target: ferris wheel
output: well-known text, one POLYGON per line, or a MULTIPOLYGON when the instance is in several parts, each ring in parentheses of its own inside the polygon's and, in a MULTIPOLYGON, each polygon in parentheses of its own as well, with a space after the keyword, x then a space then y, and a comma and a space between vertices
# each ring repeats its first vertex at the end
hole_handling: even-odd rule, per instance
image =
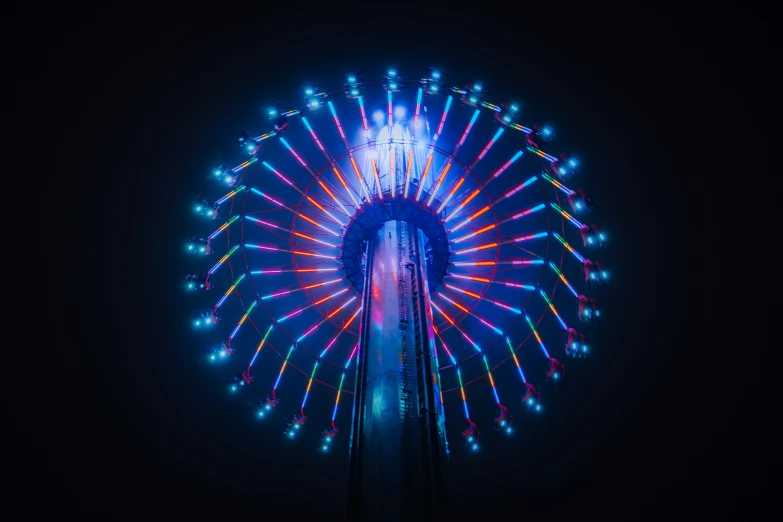
POLYGON ((481 83, 452 85, 442 71, 432 67, 424 77, 410 77, 392 68, 377 80, 350 73, 337 91, 305 86, 300 107, 288 111, 275 104, 264 110, 268 123, 264 133, 254 136, 244 130, 238 138, 238 165, 213 168, 215 198, 196 197, 195 212, 202 217, 205 232, 188 240, 185 250, 195 258, 185 286, 201 304, 192 325, 213 339, 203 355, 229 372, 228 391, 249 396, 259 420, 284 409, 287 438, 300 438, 309 419, 323 426, 317 446, 325 451, 334 446, 341 417, 339 406, 353 395, 362 324, 365 288, 369 259, 368 238, 387 221, 411 222, 421 233, 432 331, 439 409, 452 398, 460 404, 467 428, 459 432, 465 449, 478 450, 482 423, 507 436, 515 431, 514 411, 542 411, 541 385, 566 383, 569 371, 561 359, 587 357, 592 350, 586 333, 603 319, 597 295, 610 278, 599 257, 608 242, 607 232, 592 222, 599 209, 589 191, 574 186, 580 167, 577 157, 553 152, 556 134, 550 125, 524 124, 525 112, 517 100, 497 101, 481 83), (494 402, 497 414, 487 420, 471 417, 473 401, 494 402), (330 395, 329 407, 309 412, 308 399, 315 395, 330 395))

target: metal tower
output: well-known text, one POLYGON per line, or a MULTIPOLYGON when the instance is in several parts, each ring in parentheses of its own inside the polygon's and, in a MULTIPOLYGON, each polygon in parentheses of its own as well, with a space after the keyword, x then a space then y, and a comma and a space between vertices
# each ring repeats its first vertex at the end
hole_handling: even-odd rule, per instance
POLYGON ((420 201, 402 197, 406 172, 418 173, 415 165, 406 165, 417 156, 409 153, 413 145, 409 135, 397 124, 380 134, 371 167, 379 174, 375 180, 383 186, 382 196, 365 203, 349 225, 343 244, 343 262, 349 277, 362 292, 363 300, 350 451, 349 521, 445 520, 447 503, 448 454, 430 304, 430 290, 440 282, 448 263, 448 245, 445 231, 437 213, 420 201))

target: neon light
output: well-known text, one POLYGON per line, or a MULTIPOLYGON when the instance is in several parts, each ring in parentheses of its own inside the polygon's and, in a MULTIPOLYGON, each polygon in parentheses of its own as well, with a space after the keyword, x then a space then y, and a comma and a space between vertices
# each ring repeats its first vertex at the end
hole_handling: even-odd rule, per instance
MULTIPOLYGON (((420 86, 417 93, 416 108, 415 106, 414 121, 413 123, 415 129, 416 127, 419 116, 423 92, 423 90, 420 86)), ((407 198, 407 193, 406 196, 407 198)))
POLYGON ((541 259, 515 259, 517 260, 495 261, 462 262, 454 262, 454 266, 489 266, 512 265, 529 265, 542 264, 545 262, 541 259))
POLYGON ((486 301, 500 308, 510 311, 517 314, 521 314, 523 312, 519 309, 511 306, 496 300, 486 297, 484 297, 474 292, 469 291, 449 284, 444 284, 446 287, 472 297, 482 300, 486 301))
POLYGON ((298 250, 291 250, 265 245, 245 244, 246 248, 270 251, 283 252, 301 255, 311 257, 315 257, 333 260, 337 260, 337 257, 310 252, 298 250))
MULTIPOLYGON (((325 185, 320 176, 317 175, 310 166, 288 143, 282 136, 279 140, 295 158, 300 165, 306 169, 313 179, 315 179, 318 183, 345 214, 349 216, 351 215, 340 201, 336 197, 332 191, 325 185)), ((352 192, 348 190, 348 188, 343 182, 343 186, 356 206, 356 201, 353 196, 352 192)))
POLYGON ((320 299, 313 303, 300 308, 278 319, 277 322, 281 323, 299 314, 308 309, 318 305, 340 295, 349 290, 346 288, 320 299))
MULTIPOLYGON (((413 148, 410 148, 407 164, 405 181, 404 194, 403 193, 404 199, 408 197, 410 181, 410 177, 413 160, 413 148)), ((417 109, 418 112, 418 106, 417 109)), ((421 93, 421 88, 420 91, 421 93)))
POLYGON ((247 188, 243 185, 238 187, 227 194, 218 200, 216 202, 217 205, 220 205, 240 192, 246 189, 247 188))
POLYGON ((207 275, 211 275, 215 273, 219 267, 233 255, 238 249, 240 245, 235 245, 208 271, 207 275))
POLYGON ((424 187, 424 181, 430 167, 432 163, 433 157, 433 153, 431 150, 428 155, 425 167, 419 180, 419 185, 415 199, 417 202, 420 198, 424 187))
MULTIPOLYGON (((481 354, 483 359, 489 380, 492 387, 493 394, 496 400, 497 404, 500 404, 499 398, 488 362, 485 353, 477 343, 463 330, 449 318, 452 325, 459 331, 462 336, 477 352, 481 354)), ((445 317, 447 316, 435 303, 431 303, 434 308, 445 317)))
POLYGON ((254 300, 247 309, 243 316, 241 318, 237 325, 230 335, 228 339, 228 343, 230 346, 230 343, 239 331, 241 327, 244 323, 247 318, 258 303, 258 301, 254 300))
POLYGON ((332 231, 321 224, 303 214, 298 212, 279 201, 271 197, 266 194, 255 188, 251 188, 251 192, 252 192, 260 196, 274 204, 280 207, 285 209, 308 222, 322 229, 328 233, 336 237, 342 237, 337 233, 332 231))
POLYGON ((213 310, 217 311, 222 304, 223 304, 230 294, 234 291, 244 278, 246 274, 242 273, 237 279, 228 289, 214 307, 213 310))
POLYGON ((446 198, 441 204, 437 210, 438 213, 442 212, 443 209, 455 193, 463 183, 465 180, 464 176, 458 180, 454 187, 449 193, 446 198))
POLYGON ((558 313, 556 309, 544 291, 540 288, 539 292, 563 328, 564 330, 568 330, 567 325, 558 313))
MULTIPOLYGON (((487 181, 483 184, 481 188, 473 192, 469 198, 456 207, 446 218, 443 222, 448 222, 462 210, 481 190, 486 188, 492 181, 496 179, 521 157, 523 153, 522 151, 518 151, 512 158, 507 161, 493 173, 487 181)), ((520 190, 526 186, 525 183, 533 182, 529 180, 516 189, 520 190)), ((530 179, 535 180, 535 175, 530 179)), ((494 143, 495 137, 494 139, 490 143, 494 143)), ((509 197, 508 193, 505 197, 509 197)))
POLYGON ((371 163, 373 170, 375 181, 378 196, 383 201, 383 193, 378 170, 375 158, 371 158, 371 163))
POLYGON ((525 318, 531 329, 531 330, 539 344, 540 347, 546 358, 549 359, 550 357, 549 353, 547 350, 529 316, 526 312, 525 314, 525 318))
POLYGON ((476 236, 482 233, 495 228, 497 225, 493 223, 482 228, 472 233, 467 234, 460 237, 454 240, 454 243, 459 243, 465 240, 476 236))
POLYGON ((553 262, 549 261, 549 265, 555 272, 558 276, 560 280, 564 283, 574 296, 578 298, 579 294, 568 281, 559 269, 555 266, 553 262))
POLYGON ((584 263, 585 258, 581 255, 572 247, 557 233, 553 233, 554 237, 571 253, 581 262, 584 263))
POLYGON ((232 217, 226 222, 222 225, 214 232, 209 236, 208 235, 208 240, 211 240, 218 236, 221 232, 227 228, 239 218, 240 216, 237 214, 232 217))
POLYGON ((256 218, 252 216, 247 216, 244 218, 260 225, 275 229, 279 229, 297 237, 298 237, 322 244, 329 247, 337 248, 338 245, 324 241, 302 233, 294 231, 280 225, 256 218))
POLYGON ((332 338, 325 348, 320 354, 314 364, 301 405, 302 414, 304 409, 319 363, 320 359, 324 357, 332 346, 333 346, 339 337, 350 325, 355 318, 361 311, 361 305, 357 310, 335 335, 332 338))
MULTIPOLYGON (((352 198, 353 201, 353 196, 346 186, 346 182, 335 160, 328 152, 310 125, 306 118, 303 117, 302 120, 311 136, 331 166, 341 183, 352 198)), ((357 205, 357 204, 354 199, 354 204, 357 205)))
POLYGON ((474 161, 471 166, 473 166, 485 156, 494 144, 500 137, 504 131, 504 128, 500 127, 496 133, 493 137, 485 146, 474 161))
POLYGON ((499 246, 499 243, 493 242, 470 248, 458 250, 454 252, 455 255, 459 255, 469 253, 475 252, 499 246))
POLYGON ((241 164, 235 167, 231 170, 232 173, 236 173, 240 171, 257 162, 258 161, 258 157, 254 157, 249 160, 248 160, 241 164))
POLYGON ((484 207, 449 230, 449 232, 453 232, 457 230, 489 210, 490 210, 491 206, 486 206, 484 207))
POLYGON ((261 300, 265 300, 283 296, 293 293, 307 290, 336 283, 340 282, 344 280, 343 278, 336 279, 324 282, 316 283, 292 289, 291 290, 279 291, 260 297, 261 300))
POLYGON ((249 371, 262 349, 266 341, 274 326, 273 322, 268 328, 262 339, 259 344, 248 366, 249 371))
POLYGON ((322 319, 314 325, 297 339, 296 338, 296 342, 300 342, 308 336, 314 332, 322 325, 347 306, 357 298, 357 296, 353 296, 341 306, 337 308, 328 315, 322 319))
POLYGON ((353 349, 350 354, 345 364, 344 369, 342 373, 339 386, 337 391, 334 409, 333 410, 332 420, 333 428, 336 417, 338 409, 340 399, 347 368, 348 370, 349 365, 358 349, 358 343, 353 349))
MULTIPOLYGON (((365 189, 365 195, 369 197, 363 183, 363 180, 355 161, 354 156, 335 109, 330 100, 328 103, 334 120, 345 147, 349 154, 349 156, 357 176, 357 180, 362 188, 365 189)), ((347 188, 346 183, 343 179, 341 174, 333 165, 333 170, 337 176, 341 183, 345 187, 355 206, 359 206, 357 201, 352 193, 353 187, 351 187, 351 192, 347 188)))
POLYGON ((578 228, 582 228, 582 223, 581 223, 553 202, 549 205, 578 228))
POLYGON ((542 171, 541 175, 544 179, 548 181, 554 186, 563 192, 568 196, 572 196, 575 192, 567 187, 566 187, 559 182, 548 175, 542 171))
POLYGON ((363 127, 364 131, 368 131, 368 124, 364 106, 363 101, 363 97, 359 97, 358 100, 360 108, 361 115, 363 127))
POLYGON ((253 275, 275 275, 283 273, 301 273, 324 272, 330 272, 334 271, 341 270, 341 268, 303 268, 301 269, 276 269, 254 270, 250 272, 253 275))
POLYGON ((521 184, 507 192, 501 199, 506 199, 512 196, 533 183, 537 180, 537 177, 533 176, 521 184))
POLYGON ((436 195, 452 164, 451 157, 444 167, 442 172, 427 202, 427 206, 431 205, 436 195))

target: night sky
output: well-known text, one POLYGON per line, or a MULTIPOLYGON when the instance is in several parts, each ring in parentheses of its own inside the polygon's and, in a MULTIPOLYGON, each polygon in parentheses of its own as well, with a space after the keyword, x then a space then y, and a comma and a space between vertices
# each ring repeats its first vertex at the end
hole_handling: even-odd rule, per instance
MULTIPOLYGON (((18 112, 40 112, 22 158, 23 190, 38 228, 32 237, 38 292, 26 292, 24 345, 34 367, 7 367, 21 382, 4 400, 20 415, 12 425, 30 457, 11 457, 13 506, 24 513, 152 516, 288 516, 294 519, 342 520, 347 482, 347 453, 318 456, 310 444, 285 445, 277 426, 257 426, 242 401, 227 398, 216 374, 198 362, 200 344, 187 327, 191 309, 179 290, 187 271, 181 247, 193 226, 190 206, 207 169, 233 151, 233 139, 243 128, 260 134, 268 128, 259 108, 272 96, 290 107, 304 81, 338 86, 344 71, 359 67, 374 77, 391 64, 417 75, 436 64, 463 82, 479 77, 496 92, 517 95, 534 114, 557 124, 559 134, 590 153, 585 181, 602 204, 602 221, 613 234, 613 283, 602 300, 611 308, 593 358, 580 366, 578 385, 553 394, 546 415, 531 423, 516 441, 486 443, 481 455, 454 455, 453 481, 460 518, 502 515, 546 520, 599 515, 612 519, 691 518, 705 512, 726 517, 747 516, 772 489, 767 478, 779 461, 774 420, 781 410, 764 406, 768 366, 756 342, 736 337, 741 328, 761 334, 765 304, 743 294, 745 287, 765 285, 750 259, 763 250, 738 239, 747 201, 730 193, 736 175, 757 176, 774 150, 760 126, 778 110, 771 96, 770 30, 764 16, 725 12, 637 13, 520 9, 523 16, 473 3, 474 10, 297 7, 297 12, 235 13, 227 19, 187 23, 188 17, 135 24, 121 18, 99 23, 80 18, 31 21, 33 29, 3 36, 18 54, 11 62, 18 112)), ((29 277, 30 264, 5 275, 8 282, 29 277)), ((11 202, 14 228, 29 228, 11 202)), ((20 251, 22 243, 8 241, 8 254, 20 251)), ((449 422, 452 438, 462 424, 449 422)))

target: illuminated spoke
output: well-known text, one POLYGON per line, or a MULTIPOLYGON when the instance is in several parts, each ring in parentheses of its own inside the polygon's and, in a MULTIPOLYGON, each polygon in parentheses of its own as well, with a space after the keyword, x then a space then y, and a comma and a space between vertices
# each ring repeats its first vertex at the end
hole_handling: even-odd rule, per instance
MULTIPOLYGON (((355 193, 355 190, 346 177, 335 160, 322 143, 309 123, 303 116, 302 121, 306 127, 314 141, 332 167, 332 169, 340 182, 345 188, 347 192, 354 191, 355 193)), ((369 201, 369 194, 365 194, 368 199, 369 201)), ((351 163, 355 165, 355 160, 351 163)), ((361 184, 361 176, 359 180, 361 184)))
POLYGON ((463 338, 482 358, 492 390, 494 398, 497 404, 502 407, 491 370, 485 353, 484 351, 454 320, 434 303, 431 303, 433 308, 434 308, 460 333, 463 338))
POLYGON ((473 116, 465 129, 460 139, 452 151, 446 164, 444 165, 426 205, 430 206, 434 200, 437 193, 446 177, 447 174, 452 164, 453 160, 456 156, 460 148, 464 143, 467 138, 477 119, 480 112, 477 108, 474 113, 473 116))
MULTIPOLYGON (((452 219, 468 204, 494 180, 501 176, 507 169, 523 155, 523 151, 518 151, 514 156, 502 165, 478 188, 472 192, 445 218, 444 222, 448 222, 452 219)), ((509 197, 523 188, 528 184, 534 182, 536 178, 534 176, 523 184, 508 192, 502 199, 509 197)), ((463 222, 451 229, 455 230, 463 225, 463 222)))
POLYGON ((255 188, 251 188, 251 191, 277 206, 285 209, 308 222, 322 229, 326 232, 336 237, 340 237, 341 235, 327 228, 318 222, 291 208, 280 201, 266 194, 255 188))
POLYGON ((356 296, 353 296, 344 304, 316 323, 309 329, 292 343, 283 362, 276 381, 272 390, 273 396, 281 381, 284 372, 289 362, 289 360, 298 343, 302 342, 306 337, 315 331, 324 323, 356 299, 356 296))
POLYGON ((433 136, 431 143, 429 145, 430 151, 427 157, 424 169, 419 179, 419 185, 415 199, 416 201, 420 200, 427 174, 431 166, 437 140, 441 133, 447 117, 453 98, 452 96, 448 96, 442 116, 436 132, 433 136))
MULTIPOLYGON (((438 213, 442 212, 447 204, 456 192, 462 185, 468 176, 468 173, 472 171, 478 163, 487 153, 500 137, 505 130, 501 126, 492 138, 485 146, 482 150, 467 167, 464 173, 455 184, 437 210, 438 213)), ((451 213, 453 216, 457 211, 451 213)))
POLYGON ((482 300, 490 303, 498 307, 516 314, 522 314, 522 310, 518 309, 500 301, 487 297, 482 296, 479 294, 444 282, 444 286, 448 288, 479 300, 482 300))
POLYGON ((214 274, 231 256, 239 250, 239 245, 235 245, 209 270, 207 274, 210 276, 214 274))
POLYGON ((470 421, 470 417, 466 395, 463 381, 461 368, 458 364, 453 354, 435 327, 433 327, 437 338, 440 342, 441 345, 446 352, 456 370, 463 405, 463 409, 466 420, 470 421))
POLYGON ((304 416, 304 410, 311 387, 318 367, 322 358, 325 357, 328 352, 336 342, 341 334, 346 330, 361 311, 362 307, 360 306, 352 316, 346 321, 338 332, 334 335, 330 341, 319 355, 314 364, 306 389, 300 409, 301 416, 304 416))
POLYGON ((345 278, 339 278, 323 282, 315 283, 307 285, 299 286, 295 288, 286 290, 279 290, 269 294, 260 297, 261 300, 266 300, 284 296, 294 293, 308 290, 332 284, 338 283, 345 280, 345 278))
MULTIPOLYGON (((288 178, 282 173, 273 167, 267 162, 263 160, 262 165, 265 167, 288 185, 299 193, 329 218, 333 222, 341 226, 345 225, 334 216, 319 203, 299 188, 288 178)), ((345 213, 350 216, 347 211, 343 209, 345 213)))
POLYGON ((462 255, 500 246, 507 244, 518 243, 541 238, 548 236, 549 232, 539 232, 541 233, 529 234, 506 240, 484 244, 476 247, 468 248, 455 251, 453 255, 462 255))
POLYGON ((217 312, 222 304, 225 302, 228 297, 238 286, 245 277, 247 275, 243 272, 236 280, 228 289, 221 298, 212 309, 217 312))
MULTIPOLYGON (((352 215, 345 207, 336 197, 337 188, 330 182, 317 174, 307 161, 305 161, 302 157, 282 136, 279 140, 294 157, 301 166, 304 167, 311 176, 339 207, 343 213, 349 216, 352 215), (328 184, 332 187, 331 189, 326 185, 328 184)), ((354 206, 358 206, 352 192, 349 190, 347 185, 343 184, 343 187, 350 197, 353 202, 354 206)))
POLYGON ((359 345, 358 343, 352 350, 343 368, 341 375, 339 386, 337 390, 335 402, 332 416, 331 420, 333 429, 336 429, 335 422, 337 414, 342 391, 345 379, 346 374, 350 364, 358 350, 359 345))
POLYGON ((293 250, 285 249, 269 245, 246 244, 245 247, 247 249, 253 249, 269 251, 284 252, 310 257, 314 257, 332 260, 338 260, 338 257, 311 252, 300 250, 293 250))
POLYGON ((291 230, 275 223, 250 216, 246 216, 245 219, 265 227, 286 232, 291 235, 321 244, 328 247, 338 248, 338 245, 324 241, 302 233, 291 230))
MULTIPOLYGON (((547 208, 543 203, 519 212, 495 222, 485 226, 478 230, 459 237, 453 240, 455 244, 474 237, 488 231, 496 228, 503 224, 513 221, 538 211, 547 208)), ((480 212, 482 213, 489 209, 485 207, 480 212)), ((473 215, 477 217, 476 214, 473 215)))

